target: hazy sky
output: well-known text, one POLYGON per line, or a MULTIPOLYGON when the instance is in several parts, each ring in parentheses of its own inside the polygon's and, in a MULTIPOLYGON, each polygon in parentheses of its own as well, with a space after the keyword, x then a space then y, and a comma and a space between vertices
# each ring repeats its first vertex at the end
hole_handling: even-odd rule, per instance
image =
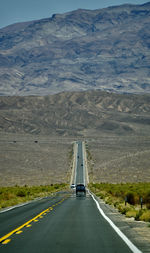
POLYGON ((114 0, 116 1, 110 0, 0 0, 0 28, 14 23, 19 22, 34 20, 44 18, 50 17, 55 13, 62 13, 66 12, 80 8, 87 9, 97 9, 106 7, 114 5, 118 5, 126 3, 135 4, 142 4, 148 2, 148 0, 114 0))

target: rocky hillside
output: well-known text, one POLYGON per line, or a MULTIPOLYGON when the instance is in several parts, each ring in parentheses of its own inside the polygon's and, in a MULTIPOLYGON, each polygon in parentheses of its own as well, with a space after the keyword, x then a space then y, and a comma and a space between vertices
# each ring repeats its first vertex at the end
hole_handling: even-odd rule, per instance
POLYGON ((20 133, 39 134, 53 136, 51 135, 68 136, 79 136, 84 137, 97 136, 101 133, 108 133, 120 135, 133 135, 131 134, 149 135, 150 125, 150 95, 139 95, 115 94, 99 91, 87 91, 85 92, 73 92, 63 93, 41 97, 30 96, 28 97, 0 97, 0 106, 1 110, 0 115, 0 129, 1 133, 5 132, 16 133, 20 133))
POLYGON ((9 26, 0 30, 0 95, 44 95, 56 93, 64 91, 74 91, 94 89, 98 89, 123 93, 141 93, 150 92, 150 74, 149 70, 150 62, 150 31, 149 27, 150 21, 150 2, 143 5, 125 5, 96 10, 93 11, 80 9, 75 11, 63 14, 55 14, 50 18, 24 23, 9 26))

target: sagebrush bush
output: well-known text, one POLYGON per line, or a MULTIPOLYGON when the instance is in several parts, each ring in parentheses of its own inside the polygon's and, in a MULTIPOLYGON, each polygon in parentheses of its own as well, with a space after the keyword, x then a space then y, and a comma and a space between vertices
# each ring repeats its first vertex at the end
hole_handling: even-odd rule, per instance
POLYGON ((128 206, 123 205, 125 204, 120 204, 119 206, 118 204, 118 209, 120 213, 125 214, 130 210, 130 207, 128 206))
POLYGON ((133 217, 135 218, 137 214, 137 211, 135 210, 130 210, 126 212, 126 217, 130 218, 133 217))
POLYGON ((19 197, 25 197, 26 195, 26 191, 22 189, 18 191, 16 195, 19 197))
POLYGON ((150 210, 145 210, 139 218, 139 220, 143 221, 150 222, 150 210))

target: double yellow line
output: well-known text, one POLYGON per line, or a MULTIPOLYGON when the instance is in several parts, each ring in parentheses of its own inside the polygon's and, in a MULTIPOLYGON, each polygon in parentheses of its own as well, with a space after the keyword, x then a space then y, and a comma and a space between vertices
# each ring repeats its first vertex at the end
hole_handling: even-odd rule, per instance
POLYGON ((0 238, 0 243, 6 244, 11 240, 7 238, 11 237, 10 236, 16 233, 22 229, 22 228, 26 227, 32 222, 37 221, 38 218, 47 213, 53 210, 53 207, 63 202, 65 199, 62 199, 62 200, 58 202, 51 207, 48 208, 37 215, 36 216, 25 223, 17 228, 13 230, 4 236, 0 238))

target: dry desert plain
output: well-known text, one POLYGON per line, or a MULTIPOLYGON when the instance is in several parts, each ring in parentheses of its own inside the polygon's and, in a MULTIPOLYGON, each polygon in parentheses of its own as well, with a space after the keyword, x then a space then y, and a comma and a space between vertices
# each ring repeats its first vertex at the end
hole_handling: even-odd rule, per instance
MULTIPOLYGON (((41 185, 65 182, 70 184, 72 162, 73 144, 77 139, 76 137, 61 137, 57 136, 53 137, 45 136, 35 136, 27 134, 9 134, 4 133, 0 137, 0 186, 21 185, 41 185)), ((150 181, 150 165, 149 161, 150 153, 150 137, 144 136, 128 136, 105 135, 94 138, 80 138, 86 141, 86 145, 88 161, 88 169, 90 181, 95 182, 108 182, 112 183, 125 182, 146 182, 150 181)))

